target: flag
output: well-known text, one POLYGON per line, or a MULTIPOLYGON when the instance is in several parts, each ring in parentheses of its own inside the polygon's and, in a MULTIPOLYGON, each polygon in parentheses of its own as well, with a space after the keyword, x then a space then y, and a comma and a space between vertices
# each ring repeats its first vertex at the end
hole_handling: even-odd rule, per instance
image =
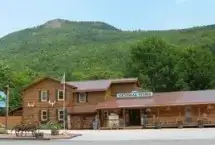
POLYGON ((0 91, 0 108, 2 108, 6 107, 6 94, 2 91, 0 91))
POLYGON ((62 84, 65 84, 65 72, 61 81, 62 84))

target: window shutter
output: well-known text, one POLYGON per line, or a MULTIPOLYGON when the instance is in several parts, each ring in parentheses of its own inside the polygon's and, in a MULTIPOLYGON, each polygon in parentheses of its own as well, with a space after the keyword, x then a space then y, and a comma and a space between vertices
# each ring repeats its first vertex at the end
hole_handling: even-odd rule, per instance
POLYGON ((59 121, 58 116, 58 109, 56 109, 56 120, 59 121))
POLYGON ((65 108, 65 120, 67 120, 67 108, 65 108))
POLYGON ((40 103, 41 101, 41 90, 38 91, 38 97, 40 103))
POLYGON ((65 98, 63 99, 67 100, 67 92, 65 87, 65 95, 64 93, 65 97, 64 95, 65 98))
POLYGON ((39 118, 40 123, 42 121, 41 117, 41 113, 42 113, 40 109, 39 112, 38 111, 39 114, 38 116, 39 118))
POLYGON ((67 108, 65 108, 65 117, 66 129, 68 124, 67 112, 67 108))
POLYGON ((86 92, 86 102, 88 102, 88 92, 86 92))
POLYGON ((76 96, 77 100, 76 100, 78 104, 79 102, 79 93, 77 93, 77 98, 76 96))
POLYGON ((47 114, 47 120, 50 121, 50 109, 48 109, 47 114))
POLYGON ((49 90, 47 90, 47 101, 49 101, 49 90))
POLYGON ((58 101, 58 90, 56 88, 55 93, 56 97, 56 101, 58 101))

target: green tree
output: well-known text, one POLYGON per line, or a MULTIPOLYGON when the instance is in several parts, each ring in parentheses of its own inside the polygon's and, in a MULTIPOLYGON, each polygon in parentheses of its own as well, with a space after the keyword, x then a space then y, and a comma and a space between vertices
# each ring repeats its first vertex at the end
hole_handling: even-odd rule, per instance
POLYGON ((128 75, 134 76, 138 76, 139 78, 142 82, 142 84, 146 84, 147 85, 143 87, 146 87, 156 92, 180 90, 183 85, 183 82, 181 85, 178 72, 176 72, 175 67, 175 65, 178 61, 177 53, 178 49, 177 50, 174 46, 167 43, 163 40, 157 37, 148 37, 139 42, 132 47, 131 54, 131 60, 128 66, 128 72, 130 72, 130 74, 128 75))
POLYGON ((21 106, 22 100, 21 92, 22 92, 23 87, 31 82, 32 80, 33 79, 39 76, 39 74, 27 68, 26 67, 25 71, 19 72, 17 72, 11 69, 5 62, 1 62, 0 65, 0 90, 3 90, 6 94, 7 90, 7 86, 9 85, 10 89, 9 88, 10 93, 9 100, 9 108, 12 109, 21 106))
POLYGON ((22 102, 22 93, 21 95, 22 91, 23 87, 24 87, 29 84, 30 84, 32 80, 40 76, 39 75, 39 74, 27 68, 24 71, 20 72, 12 72, 11 78, 14 85, 14 86, 10 88, 10 104, 9 104, 11 109, 16 108, 21 106, 22 102))
POLYGON ((195 90, 210 89, 214 87, 215 85, 215 60, 213 55, 212 52, 207 49, 203 48, 195 47, 188 47, 184 49, 183 50, 181 54, 180 53, 181 58, 178 63, 178 67, 177 71, 180 72, 180 77, 183 78, 184 82, 186 83, 189 90, 195 90))
POLYGON ((5 62, 1 62, 0 60, 0 90, 6 91, 8 85, 13 86, 14 86, 13 82, 12 81, 12 71, 8 65, 7 66, 5 62))

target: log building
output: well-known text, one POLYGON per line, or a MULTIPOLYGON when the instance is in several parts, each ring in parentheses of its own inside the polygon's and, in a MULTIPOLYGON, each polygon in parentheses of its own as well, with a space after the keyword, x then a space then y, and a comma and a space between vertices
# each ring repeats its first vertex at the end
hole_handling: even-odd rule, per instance
POLYGON ((68 129, 92 129, 92 121, 99 120, 99 129, 118 128, 145 128, 186 127, 194 127, 215 126, 215 90, 189 91, 185 91, 162 93, 155 93, 146 91, 140 88, 140 84, 137 78, 130 78, 106 80, 97 80, 73 82, 66 82, 66 88, 65 99, 63 96, 63 87, 60 81, 49 77, 40 79, 24 88, 23 93, 22 119, 25 121, 37 120, 41 123, 46 123, 49 121, 53 121, 62 122, 64 118, 63 113, 63 101, 66 100, 66 120, 68 129))

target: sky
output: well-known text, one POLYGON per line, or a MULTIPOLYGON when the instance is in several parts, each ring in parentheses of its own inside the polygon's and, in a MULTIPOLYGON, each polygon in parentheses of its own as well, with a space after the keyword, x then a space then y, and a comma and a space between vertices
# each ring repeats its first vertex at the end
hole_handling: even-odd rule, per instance
POLYGON ((40 25, 50 20, 58 18, 70 20, 81 21, 103 21, 123 30, 135 30, 139 29, 146 30, 158 30, 173 29, 186 28, 196 26, 211 24, 215 24, 215 10, 214 8, 215 4, 215 0, 18 0, 1 0, 0 7, 0 37, 12 32, 20 30, 26 28, 40 25))

